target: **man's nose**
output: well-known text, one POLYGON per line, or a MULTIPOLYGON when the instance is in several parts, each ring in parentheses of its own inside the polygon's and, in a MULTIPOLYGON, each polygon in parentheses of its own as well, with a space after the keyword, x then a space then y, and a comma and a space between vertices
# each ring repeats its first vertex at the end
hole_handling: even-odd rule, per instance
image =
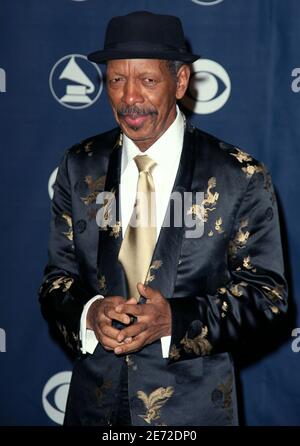
POLYGON ((122 101, 128 105, 133 105, 137 103, 142 103, 144 100, 139 87, 134 79, 128 79, 124 87, 122 101))

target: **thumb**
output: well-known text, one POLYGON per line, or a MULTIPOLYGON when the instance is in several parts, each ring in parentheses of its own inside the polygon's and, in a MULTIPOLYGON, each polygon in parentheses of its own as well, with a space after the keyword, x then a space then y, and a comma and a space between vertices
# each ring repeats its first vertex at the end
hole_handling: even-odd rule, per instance
POLYGON ((146 286, 140 282, 137 285, 138 292, 139 292, 141 296, 145 297, 146 299, 150 299, 154 296, 152 296, 152 291, 153 291, 151 287, 147 286, 146 286))

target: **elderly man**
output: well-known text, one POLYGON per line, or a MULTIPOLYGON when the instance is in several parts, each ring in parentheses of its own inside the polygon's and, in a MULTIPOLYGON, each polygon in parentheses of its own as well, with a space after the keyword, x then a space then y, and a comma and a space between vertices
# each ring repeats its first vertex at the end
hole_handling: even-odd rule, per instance
POLYGON ((238 345, 249 349, 249 342, 259 342, 259 334, 286 312, 287 297, 276 203, 270 178, 265 168, 250 155, 191 126, 175 103, 185 95, 190 75, 189 64, 199 58, 187 51, 180 20, 175 17, 142 11, 111 19, 107 29, 104 48, 88 56, 95 63, 107 63, 107 90, 118 128, 86 140, 67 151, 60 166, 53 201, 49 258, 40 295, 43 314, 62 331, 67 344, 78 350, 79 358, 75 364, 69 395, 65 420, 66 425, 238 425, 234 370, 231 353, 238 345), (146 223, 139 220, 148 213, 146 223), (191 230, 191 220, 197 229, 191 230))

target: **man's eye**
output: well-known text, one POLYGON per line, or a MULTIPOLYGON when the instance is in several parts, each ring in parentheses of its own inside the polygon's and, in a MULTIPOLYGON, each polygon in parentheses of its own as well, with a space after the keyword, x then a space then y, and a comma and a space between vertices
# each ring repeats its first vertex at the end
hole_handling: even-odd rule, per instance
POLYGON ((149 85, 153 85, 156 84, 156 80, 152 78, 144 78, 144 82, 149 85))
POLYGON ((117 83, 121 81, 123 79, 120 77, 115 77, 111 79, 112 84, 113 83, 117 83))

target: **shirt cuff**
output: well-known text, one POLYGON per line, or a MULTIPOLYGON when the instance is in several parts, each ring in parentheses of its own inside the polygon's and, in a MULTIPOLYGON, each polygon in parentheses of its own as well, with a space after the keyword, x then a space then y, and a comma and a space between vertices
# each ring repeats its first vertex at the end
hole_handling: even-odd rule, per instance
POLYGON ((86 319, 88 311, 92 303, 96 301, 97 300, 102 299, 105 297, 101 295, 96 295, 87 302, 84 307, 81 315, 80 324, 80 330, 79 335, 81 342, 81 350, 83 354, 89 353, 93 354, 98 342, 93 330, 89 329, 86 328, 86 319))
POLYGON ((165 336, 161 338, 162 358, 168 358, 169 356, 169 352, 171 340, 171 336, 165 336))

